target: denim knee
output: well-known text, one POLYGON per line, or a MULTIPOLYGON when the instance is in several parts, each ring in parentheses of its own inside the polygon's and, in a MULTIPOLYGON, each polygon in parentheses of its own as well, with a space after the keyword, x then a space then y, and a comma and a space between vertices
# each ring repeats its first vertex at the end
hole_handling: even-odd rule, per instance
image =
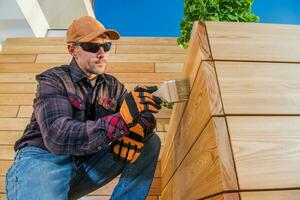
POLYGON ((155 155, 159 154, 161 147, 161 141, 159 137, 155 132, 148 140, 145 144, 144 150, 145 149, 147 149, 148 153, 147 153, 148 155, 151 154, 155 155))

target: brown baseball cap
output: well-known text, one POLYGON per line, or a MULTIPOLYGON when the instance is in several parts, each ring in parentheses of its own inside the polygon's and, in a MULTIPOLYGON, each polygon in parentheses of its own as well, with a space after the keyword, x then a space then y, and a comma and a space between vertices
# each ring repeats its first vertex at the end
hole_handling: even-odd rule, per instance
POLYGON ((104 33, 112 40, 117 40, 121 37, 117 31, 110 29, 105 29, 104 25, 91 16, 84 16, 77 19, 75 19, 69 27, 67 31, 67 43, 76 42, 89 42, 96 38, 102 34, 104 33))

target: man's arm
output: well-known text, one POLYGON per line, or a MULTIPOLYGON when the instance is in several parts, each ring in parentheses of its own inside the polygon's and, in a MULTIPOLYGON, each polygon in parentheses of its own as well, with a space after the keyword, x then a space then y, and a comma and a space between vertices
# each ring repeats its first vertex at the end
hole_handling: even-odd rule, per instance
POLYGON ((73 113, 73 109, 63 85, 55 75, 43 74, 37 77, 39 84, 37 90, 37 95, 34 104, 34 110, 35 116, 39 125, 46 148, 53 153, 58 154, 75 155, 80 156, 95 153, 101 148, 108 146, 110 142, 127 133, 127 128, 119 113, 115 114, 112 121, 112 116, 99 119, 96 121, 89 121, 83 122, 72 119, 73 113))

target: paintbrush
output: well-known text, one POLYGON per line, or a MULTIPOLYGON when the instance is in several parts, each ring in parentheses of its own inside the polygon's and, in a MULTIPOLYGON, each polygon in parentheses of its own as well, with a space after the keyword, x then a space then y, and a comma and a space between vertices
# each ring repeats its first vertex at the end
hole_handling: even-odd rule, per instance
POLYGON ((151 94, 158 97, 167 102, 174 102, 172 103, 180 102, 188 100, 190 93, 190 84, 189 79, 177 79, 175 80, 168 80, 164 81, 163 85, 156 91, 151 94))

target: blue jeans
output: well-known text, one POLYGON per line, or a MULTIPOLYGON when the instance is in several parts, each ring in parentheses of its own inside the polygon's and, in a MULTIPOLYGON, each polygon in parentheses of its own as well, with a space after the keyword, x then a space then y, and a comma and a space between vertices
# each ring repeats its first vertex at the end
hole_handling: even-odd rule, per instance
POLYGON ((160 149, 160 139, 155 133, 145 144, 140 157, 135 164, 124 164, 121 162, 113 160, 112 154, 108 148, 100 151, 92 155, 75 159, 70 156, 60 155, 55 155, 37 147, 27 146, 17 151, 15 161, 6 174, 6 186, 7 198, 10 200, 20 199, 29 200, 33 199, 46 200, 56 200, 77 199, 105 185, 121 173, 119 181, 112 194, 111 199, 116 199, 129 200, 145 199, 150 188, 153 178, 160 149))

